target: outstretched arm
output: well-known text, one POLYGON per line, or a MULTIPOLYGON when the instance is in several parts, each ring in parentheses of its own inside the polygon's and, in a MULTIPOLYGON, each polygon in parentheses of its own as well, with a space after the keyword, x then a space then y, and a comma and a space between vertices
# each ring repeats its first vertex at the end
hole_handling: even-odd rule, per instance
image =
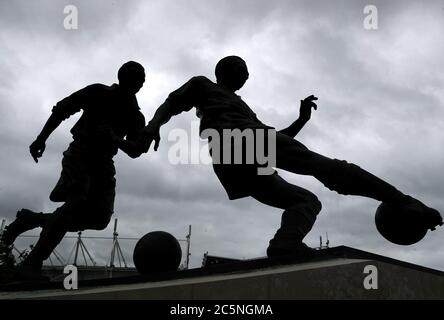
POLYGON ((140 143, 142 146, 143 152, 148 152, 149 149, 153 141, 155 141, 154 150, 157 151, 160 141, 160 127, 169 121, 173 115, 171 103, 167 99, 156 111, 153 117, 149 122, 147 126, 142 130, 140 143))
POLYGON ((137 139, 133 139, 129 137, 123 138, 116 135, 113 130, 110 126, 105 126, 99 129, 100 133, 106 140, 110 141, 131 158, 138 158, 143 152, 142 146, 138 143, 137 139))
POLYGON ((198 102, 202 94, 202 89, 205 88, 205 82, 210 81, 202 76, 192 78, 186 83, 178 89, 170 93, 166 100, 156 111, 153 117, 142 131, 140 137, 139 142, 142 147, 144 152, 148 152, 149 149, 153 141, 155 142, 154 149, 156 152, 158 148, 160 140, 160 127, 171 119, 171 117, 180 113, 191 110, 198 102))
POLYGON ((170 120, 173 114, 172 112, 172 108, 171 104, 167 99, 156 111, 152 119, 150 120, 148 125, 153 127, 154 128, 159 128, 170 120))
POLYGON ((82 109, 87 98, 96 87, 92 85, 84 88, 63 99, 54 106, 51 114, 40 133, 35 140, 30 146, 29 148, 31 155, 36 163, 38 162, 38 158, 42 157, 43 153, 45 149, 47 140, 52 133, 61 123, 63 121, 82 109))
POLYGON ((38 162, 38 158, 42 156, 44 151, 46 147, 46 141, 55 129, 59 126, 62 121, 56 114, 52 113, 48 119, 40 133, 35 140, 29 147, 31 155, 36 163, 38 162))
POLYGON ((296 136, 309 120, 311 117, 311 109, 313 108, 317 111, 317 106, 314 101, 316 101, 318 98, 312 95, 302 100, 301 99, 300 112, 299 118, 295 121, 288 127, 279 131, 281 133, 293 138, 296 136))
POLYGON ((142 148, 140 146, 137 142, 126 139, 119 138, 117 142, 117 146, 130 157, 134 159, 134 158, 138 158, 143 152, 142 148))

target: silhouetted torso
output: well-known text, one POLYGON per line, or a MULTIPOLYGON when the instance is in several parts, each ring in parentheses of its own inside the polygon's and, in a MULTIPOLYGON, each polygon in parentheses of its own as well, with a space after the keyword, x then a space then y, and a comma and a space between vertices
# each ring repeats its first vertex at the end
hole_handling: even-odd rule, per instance
MULTIPOLYGON (((271 127, 264 124, 258 119, 256 115, 244 101, 239 96, 220 85, 215 83, 203 76, 198 76, 192 78, 180 88, 170 93, 167 99, 171 105, 173 116, 185 111, 189 111, 192 107, 196 107, 198 116, 201 120, 200 127, 201 134, 204 129, 215 129, 220 132, 224 129, 270 129, 271 127)), ((251 187, 255 182, 254 178, 257 174, 257 165, 213 164, 213 168, 217 176, 227 192, 230 199, 234 199, 247 196, 251 187)))
POLYGON ((92 156, 97 156, 111 158, 116 154, 118 150, 117 146, 109 143, 104 136, 100 134, 100 127, 105 126, 110 126, 116 135, 122 138, 128 135, 135 137, 145 124, 144 116, 140 111, 135 95, 128 95, 123 93, 117 84, 109 86, 101 84, 93 84, 78 91, 57 103, 53 110, 60 117, 65 119, 83 109, 83 114, 71 130, 72 135, 74 140, 72 144, 78 150, 83 150, 92 156))
POLYGON ((174 115, 178 114, 184 111, 189 111, 192 107, 196 107, 198 116, 201 120, 200 131, 210 128, 218 130, 225 129, 266 128, 271 128, 261 122, 256 115, 240 97, 234 93, 215 83, 203 76, 198 76, 191 79, 181 87, 169 94, 167 100, 171 103, 174 115))

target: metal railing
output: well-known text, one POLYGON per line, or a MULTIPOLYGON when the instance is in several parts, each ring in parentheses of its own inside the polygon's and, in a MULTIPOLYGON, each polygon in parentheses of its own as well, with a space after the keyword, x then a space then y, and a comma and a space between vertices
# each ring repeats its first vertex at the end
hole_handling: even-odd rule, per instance
MULTIPOLYGON (((115 268, 115 267, 124 268, 129 268, 119 240, 134 241, 138 241, 140 238, 132 237, 119 237, 117 230, 118 219, 116 218, 114 221, 113 237, 95 236, 86 236, 82 235, 82 232, 78 232, 76 236, 65 236, 64 239, 77 239, 67 259, 65 259, 59 251, 55 249, 47 260, 51 266, 54 266, 53 258, 61 265, 73 264, 78 266, 81 265, 83 257, 83 266, 96 266, 97 264, 84 242, 83 239, 105 240, 112 240, 112 246, 108 262, 104 267, 115 268)), ((176 239, 180 242, 186 242, 186 247, 185 260, 180 269, 189 269, 191 235, 191 225, 189 225, 188 232, 185 239, 176 239)), ((16 254, 18 259, 21 261, 26 258, 28 253, 27 250, 20 250, 15 246, 13 246, 13 250, 16 254)), ((19 238, 33 238, 37 239, 40 237, 36 235, 20 235, 19 238)), ((5 227, 6 220, 4 218, 0 226, 0 235, 1 235, 5 227)), ((31 251, 34 245, 30 245, 30 249, 31 251)))

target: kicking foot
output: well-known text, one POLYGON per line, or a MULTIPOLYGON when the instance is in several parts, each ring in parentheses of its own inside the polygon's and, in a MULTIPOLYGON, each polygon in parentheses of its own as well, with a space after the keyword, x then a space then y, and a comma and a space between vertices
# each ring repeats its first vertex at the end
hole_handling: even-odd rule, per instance
POLYGON ((410 207, 409 209, 416 211, 422 220, 428 230, 429 228, 432 232, 438 226, 443 226, 443 219, 440 213, 435 209, 429 207, 424 204, 420 201, 410 196, 406 196, 400 203, 401 205, 410 207))
POLYGON ((297 256, 301 258, 308 258, 312 257, 316 250, 307 246, 305 243, 301 242, 296 243, 286 242, 277 243, 274 239, 272 239, 267 249, 267 255, 269 258, 274 257, 288 255, 297 256))
POLYGON ((8 246, 12 245, 18 236, 24 232, 32 229, 38 226, 42 213, 37 213, 27 209, 22 209, 17 212, 16 218, 11 224, 7 226, 2 234, 1 239, 0 239, 2 243, 8 246))

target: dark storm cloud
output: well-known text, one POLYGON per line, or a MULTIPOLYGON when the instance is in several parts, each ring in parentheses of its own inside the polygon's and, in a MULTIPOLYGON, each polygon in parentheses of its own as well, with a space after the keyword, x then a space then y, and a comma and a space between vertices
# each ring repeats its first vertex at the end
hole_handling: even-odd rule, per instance
MULTIPOLYGON (((140 105, 148 120, 171 91, 193 76, 201 74, 213 79, 214 64, 224 55, 237 54, 245 58, 250 68, 250 80, 239 93, 254 109, 265 123, 283 128, 298 115, 298 100, 313 93, 319 96, 319 109, 298 139, 308 146, 327 156, 350 160, 387 179, 404 191, 419 197, 434 207, 444 208, 442 180, 444 112, 442 45, 439 34, 443 27, 441 4, 438 0, 422 4, 411 1, 372 1, 379 11, 379 30, 367 31, 362 26, 366 1, 195 1, 69 1, 79 8, 79 28, 76 32, 63 29, 63 2, 47 1, 4 1, 0 3, 1 74, 0 85, 0 161, 0 215, 10 220, 18 208, 29 207, 38 210, 52 210, 58 205, 49 202, 48 195, 59 175, 61 155, 70 139, 68 131, 78 116, 61 126, 48 141, 47 150, 39 164, 35 165, 27 153, 28 146, 45 121, 53 104, 75 90, 94 82, 113 83, 116 79, 116 70, 121 63, 131 59, 139 61, 147 68, 147 84, 138 95, 140 105)), ((174 144, 166 138, 172 128, 182 128, 190 132, 190 121, 197 119, 193 111, 175 118, 162 129, 162 145, 157 153, 153 152, 137 160, 127 159, 123 154, 116 157, 118 185, 115 216, 119 218, 119 233, 123 236, 140 236, 150 230, 166 230, 183 239, 189 223, 193 225, 192 248, 192 266, 199 266, 203 252, 240 258, 264 255, 267 242, 279 225, 280 211, 247 199, 229 201, 209 165, 172 165, 168 163, 168 149, 174 144)), ((320 236, 328 232, 332 245, 348 245, 443 269, 444 258, 436 253, 443 236, 432 232, 422 243, 404 249, 390 244, 377 233, 372 219, 378 202, 362 198, 344 197, 331 192, 314 179, 283 173, 285 178, 318 194, 324 208, 307 242, 313 246, 318 244, 320 236)), ((89 242, 90 248, 101 262, 107 262, 108 244, 89 242)), ((123 244, 130 254, 133 243, 123 244)), ((101 234, 112 234, 112 225, 101 234)), ((72 243, 65 243, 63 249, 68 252, 72 243)))

